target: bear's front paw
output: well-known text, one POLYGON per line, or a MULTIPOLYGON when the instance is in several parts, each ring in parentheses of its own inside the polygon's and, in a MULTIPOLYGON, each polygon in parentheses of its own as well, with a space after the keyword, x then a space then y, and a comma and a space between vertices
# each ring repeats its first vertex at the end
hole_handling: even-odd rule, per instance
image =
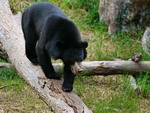
POLYGON ((65 86, 63 83, 62 90, 66 92, 71 92, 73 88, 73 86, 68 84, 69 85, 66 84, 65 86))
POLYGON ((56 73, 52 73, 46 76, 46 77, 50 79, 56 79, 60 80, 61 79, 61 75, 60 75, 56 73))

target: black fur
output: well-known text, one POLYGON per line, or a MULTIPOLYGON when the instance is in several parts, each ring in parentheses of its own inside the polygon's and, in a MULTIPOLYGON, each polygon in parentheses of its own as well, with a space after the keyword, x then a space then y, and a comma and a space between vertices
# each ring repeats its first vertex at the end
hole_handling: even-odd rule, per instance
POLYGON ((73 22, 66 17, 66 16, 60 9, 48 2, 39 2, 27 8, 23 14, 22 19, 22 27, 25 39, 25 45, 27 58, 34 64, 40 64, 47 78, 56 79, 60 79, 61 77, 60 75, 56 73, 52 65, 51 61, 51 57, 54 59, 60 59, 63 61, 64 65, 64 82, 62 88, 65 91, 71 91, 73 88, 73 84, 75 76, 72 72, 71 69, 71 65, 72 65, 77 61, 81 61, 85 59, 87 54, 86 49, 88 45, 88 43, 81 40, 80 34, 77 28, 73 22))

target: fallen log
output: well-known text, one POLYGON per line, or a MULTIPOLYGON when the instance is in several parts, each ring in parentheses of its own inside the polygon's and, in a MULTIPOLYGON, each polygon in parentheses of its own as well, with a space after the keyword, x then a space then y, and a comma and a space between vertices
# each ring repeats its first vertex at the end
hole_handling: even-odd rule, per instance
MULTIPOLYGON (((123 61, 98 61, 82 62, 83 63, 79 66, 81 67, 75 72, 80 73, 87 73, 89 75, 102 75, 102 76, 106 75, 110 75, 125 74, 129 74, 134 75, 139 74, 143 72, 150 71, 150 61, 141 61, 137 62, 131 61, 127 61, 121 60, 123 61)), ((58 64, 53 64, 56 70, 62 72, 60 69, 62 69, 62 64, 60 63, 56 63, 58 64)))
POLYGON ((69 93, 66 93, 61 90, 62 80, 53 80, 43 79, 44 75, 44 74, 40 67, 32 65, 28 59, 26 58, 25 53, 24 43, 23 34, 20 26, 18 20, 16 22, 16 17, 14 17, 10 9, 8 2, 8 0, 0 0, 0 41, 2 44, 4 48, 7 53, 9 59, 13 65, 20 76, 35 90, 46 104, 50 107, 57 113, 91 113, 92 111, 88 109, 81 99, 73 92, 69 93))

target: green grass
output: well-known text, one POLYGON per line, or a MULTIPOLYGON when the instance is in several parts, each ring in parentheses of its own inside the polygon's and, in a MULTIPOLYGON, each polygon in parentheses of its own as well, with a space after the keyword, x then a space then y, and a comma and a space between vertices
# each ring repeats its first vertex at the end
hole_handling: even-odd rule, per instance
POLYGON ((29 87, 28 86, 17 74, 14 70, 15 69, 5 68, 1 68, 0 71, 0 105, 0 109, 5 111, 6 112, 13 112, 17 113, 24 112, 31 112, 46 113, 50 113, 51 110, 44 104, 44 102, 39 99, 37 94, 33 92, 33 90, 29 87))
POLYGON ((140 87, 141 92, 139 96, 146 98, 150 98, 150 76, 148 75, 143 75, 145 76, 141 76, 137 78, 137 82, 140 87))
POLYGON ((1 89, 8 90, 19 91, 25 84, 25 83, 17 74, 13 69, 7 68, 1 68, 0 71, 0 86, 4 86, 5 87, 1 89))
POLYGON ((150 99, 150 88, 149 84, 146 85, 147 80, 147 76, 146 76, 141 80, 138 79, 140 78, 136 78, 140 81, 138 84, 141 88, 141 92, 137 95, 137 93, 135 93, 133 89, 130 85, 130 81, 128 76, 126 75, 127 76, 117 75, 119 76, 98 77, 100 76, 94 77, 87 77, 85 76, 81 77, 81 76, 76 78, 75 85, 75 89, 77 93, 84 101, 89 108, 91 108, 94 113, 141 113, 146 112, 147 108, 148 107, 145 107, 150 105, 149 97, 150 99), (141 107, 141 104, 144 104, 146 104, 145 105, 141 107), (143 100, 146 100, 145 103, 143 103, 143 100))
MULTIPOLYGON (((142 29, 136 29, 131 31, 127 33, 122 31, 112 36, 108 35, 107 31, 107 27, 106 23, 102 22, 98 22, 97 12, 98 10, 98 0, 92 0, 94 1, 86 0, 86 2, 83 0, 78 0, 74 1, 70 0, 43 0, 45 1, 50 1, 64 11, 69 18, 74 21, 78 28, 81 33, 83 40, 89 41, 88 54, 87 61, 97 60, 101 61, 102 60, 109 60, 113 58, 118 58, 126 60, 130 59, 134 53, 142 53, 142 60, 146 61, 150 60, 150 56, 147 55, 143 50, 141 46, 141 38, 143 34, 144 30, 142 29)), ((148 111, 150 104, 150 86, 149 79, 148 75, 141 76, 135 79, 141 90, 137 95, 130 85, 129 75, 125 75, 109 76, 105 77, 97 76, 92 77, 81 75, 77 76, 75 81, 74 88, 75 92, 79 95, 90 109, 95 113, 145 113, 148 111)), ((4 88, 0 89, 0 93, 4 93, 8 95, 14 95, 13 97, 9 96, 7 98, 14 100, 14 98, 19 98, 14 102, 22 103, 26 104, 17 105, 21 108, 14 108, 20 111, 26 111, 30 112, 36 109, 44 108, 47 109, 41 101, 37 99, 37 97, 21 78, 19 77, 13 69, 3 68, 0 71, 0 86, 7 86, 4 88)), ((34 3, 36 3, 31 0, 26 1, 22 0, 9 0, 10 2, 12 11, 16 14, 18 11, 22 11, 29 6, 34 3)), ((2 103, 2 107, 8 110, 8 107, 2 103)), ((13 112, 15 111, 12 104, 10 108, 13 112)), ((36 0, 41 2, 42 0, 36 0)))

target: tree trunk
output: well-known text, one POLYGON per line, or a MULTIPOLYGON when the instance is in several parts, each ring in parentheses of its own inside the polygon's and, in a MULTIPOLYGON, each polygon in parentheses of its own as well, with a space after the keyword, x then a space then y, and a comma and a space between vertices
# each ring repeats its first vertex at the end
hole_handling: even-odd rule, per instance
POLYGON ((8 3, 8 0, 0 0, 0 41, 8 55, 10 61, 11 61, 19 75, 33 88, 46 103, 49 106, 56 112, 59 113, 91 113, 91 112, 82 101, 74 92, 68 93, 64 92, 61 90, 62 80, 55 80, 43 79, 44 75, 40 67, 41 66, 36 66, 32 65, 25 55, 25 48, 24 42, 23 35, 20 24, 20 20, 15 21, 17 19, 13 16, 8 3))

